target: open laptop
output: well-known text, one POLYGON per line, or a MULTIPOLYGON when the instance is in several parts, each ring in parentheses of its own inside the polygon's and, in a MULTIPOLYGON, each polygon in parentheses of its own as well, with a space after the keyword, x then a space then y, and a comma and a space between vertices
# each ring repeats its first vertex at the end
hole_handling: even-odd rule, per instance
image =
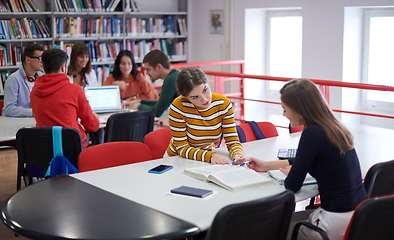
POLYGON ((115 85, 111 85, 109 86, 89 87, 85 87, 85 93, 90 105, 92 109, 95 113, 104 113, 119 112, 123 111, 121 102, 119 86, 115 85))

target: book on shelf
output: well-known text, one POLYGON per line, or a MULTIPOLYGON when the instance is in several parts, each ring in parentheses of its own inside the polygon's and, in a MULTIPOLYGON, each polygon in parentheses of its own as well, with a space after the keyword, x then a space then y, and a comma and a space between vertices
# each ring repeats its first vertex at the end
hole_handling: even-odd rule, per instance
MULTIPOLYGON (((281 184, 284 182, 287 176, 287 175, 282 172, 279 170, 270 170, 267 172, 270 177, 277 181, 281 184)), ((315 184, 317 183, 316 179, 312 177, 308 172, 307 174, 304 181, 303 185, 315 184)))
POLYGON ((220 186, 232 191, 236 191, 247 188, 260 186, 267 184, 272 184, 273 180, 260 174, 253 170, 244 167, 232 165, 211 165, 205 166, 185 169, 184 172, 187 175, 206 181, 212 182, 220 186))

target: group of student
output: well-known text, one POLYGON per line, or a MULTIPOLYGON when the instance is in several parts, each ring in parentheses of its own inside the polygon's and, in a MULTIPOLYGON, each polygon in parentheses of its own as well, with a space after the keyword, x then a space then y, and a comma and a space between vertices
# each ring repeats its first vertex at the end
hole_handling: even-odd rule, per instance
MULTIPOLYGON (((304 126, 299 143, 296 157, 292 159, 273 161, 264 161, 254 157, 246 157, 236 131, 234 112, 230 100, 222 95, 211 92, 207 77, 203 71, 194 67, 188 67, 180 71, 171 68, 167 56, 159 50, 153 50, 144 57, 143 63, 147 73, 152 80, 164 79, 161 93, 159 99, 152 87, 146 84, 142 76, 137 70, 133 57, 128 51, 122 50, 115 61, 115 68, 104 84, 115 84, 120 86, 122 98, 126 101, 125 105, 134 110, 151 110, 159 117, 169 106, 169 121, 172 137, 164 157, 178 155, 184 158, 208 162, 214 164, 231 164, 226 157, 214 152, 214 143, 224 138, 231 160, 236 164, 247 162, 248 167, 257 171, 265 171, 279 169, 288 175, 284 183, 286 188, 294 192, 299 191, 308 172, 317 180, 322 205, 309 216, 309 221, 327 232, 330 239, 342 239, 354 210, 358 204, 367 198, 363 185, 359 161, 354 146, 353 137, 348 129, 337 119, 314 83, 306 79, 294 79, 284 85, 280 91, 283 115, 288 118, 292 127, 304 126), (148 100, 142 96, 157 98, 148 100)), ((19 105, 13 112, 25 116, 34 115, 38 126, 53 126, 57 125, 75 127, 85 136, 82 126, 88 131, 97 131, 99 123, 89 106, 81 87, 94 84, 88 51, 79 50, 72 54, 67 76, 66 72, 67 54, 58 48, 44 51, 36 46, 24 48, 24 65, 7 80, 5 90, 15 85, 24 85, 24 89, 12 99, 5 91, 5 106, 2 112, 9 116, 8 108, 10 104, 19 105), (29 107, 29 94, 31 101, 32 112, 28 111, 29 107), (35 76, 35 82, 30 80, 25 76, 35 76), (41 76, 41 64, 46 74, 41 76)), ((301 227, 298 239, 318 239, 318 233, 301 227)), ((84 49, 83 44, 75 44, 74 48, 84 49)))
MULTIPOLYGON (((99 127, 97 116, 92 111, 83 92, 86 86, 94 87, 101 85, 98 81, 95 72, 92 68, 89 49, 84 43, 78 42, 73 45, 69 62, 67 54, 63 51, 58 49, 44 50, 41 46, 34 44, 28 44, 23 50, 23 64, 19 69, 9 76, 5 83, 3 115, 10 117, 35 117, 37 126, 57 126, 72 127, 79 130, 84 148, 89 144, 98 144, 103 142, 104 130, 99 127), (75 86, 79 86, 79 90, 75 90, 75 86)), ((156 117, 160 117, 178 95, 175 85, 175 79, 179 71, 171 68, 168 56, 158 50, 153 50, 146 55, 143 61, 151 80, 164 79, 160 97, 154 88, 143 76, 139 71, 131 52, 127 50, 121 50, 116 58, 113 70, 102 85, 118 85, 120 89, 120 94, 125 106, 134 110, 152 110, 156 117)))

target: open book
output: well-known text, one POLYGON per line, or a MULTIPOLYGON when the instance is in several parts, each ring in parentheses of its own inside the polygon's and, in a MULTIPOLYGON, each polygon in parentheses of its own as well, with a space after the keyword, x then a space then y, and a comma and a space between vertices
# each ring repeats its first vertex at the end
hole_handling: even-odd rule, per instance
POLYGON ((258 186, 266 184, 273 183, 271 179, 260 174, 250 169, 244 167, 232 165, 210 165, 208 166, 199 167, 186 169, 185 168, 184 173, 190 176, 206 181, 210 181, 232 191, 236 191, 241 189, 258 186))
MULTIPOLYGON (((286 179, 287 175, 286 175, 282 172, 279 170, 269 170, 268 173, 268 175, 277 181, 281 184, 283 184, 284 180, 286 179)), ((314 178, 308 173, 305 178, 303 185, 316 184, 317 182, 315 178, 314 178)))

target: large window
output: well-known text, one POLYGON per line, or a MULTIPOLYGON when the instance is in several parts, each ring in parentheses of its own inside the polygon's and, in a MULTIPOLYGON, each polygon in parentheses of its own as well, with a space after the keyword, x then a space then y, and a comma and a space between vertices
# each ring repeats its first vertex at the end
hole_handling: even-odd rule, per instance
MULTIPOLYGON (((301 77, 302 61, 302 22, 301 11, 297 10, 293 10, 289 11, 267 11, 267 25, 268 23, 267 32, 268 39, 267 50, 267 74, 271 76, 286 77, 294 78, 301 77)), ((269 89, 269 95, 277 95, 279 90, 283 85, 285 83, 270 81, 268 89, 269 89)))
MULTIPOLYGON (((363 83, 394 86, 394 9, 370 9, 365 10, 364 33, 363 70, 363 83)), ((363 93, 363 103, 365 108, 387 111, 393 111, 394 107, 394 93, 392 92, 374 91, 370 90, 363 93)))

